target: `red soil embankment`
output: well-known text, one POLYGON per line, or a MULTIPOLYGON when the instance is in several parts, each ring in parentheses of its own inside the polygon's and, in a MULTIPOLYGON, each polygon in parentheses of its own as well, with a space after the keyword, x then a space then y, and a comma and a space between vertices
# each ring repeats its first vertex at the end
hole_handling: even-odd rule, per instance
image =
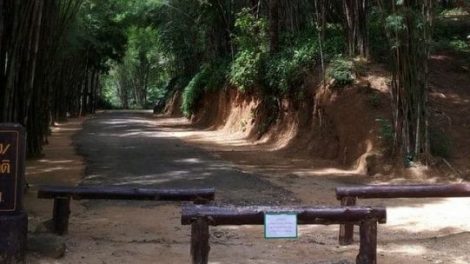
MULTIPOLYGON (((242 92, 232 87, 227 87, 216 92, 206 93, 199 105, 197 113, 192 117, 193 124, 202 128, 218 130, 232 137, 236 135, 249 141, 258 146, 262 146, 265 150, 283 152, 285 156, 321 159, 335 161, 340 168, 354 169, 360 173, 377 173, 376 168, 370 168, 368 163, 377 163, 377 158, 382 151, 379 129, 376 119, 381 118, 389 119, 389 112, 388 90, 384 71, 380 69, 370 69, 369 74, 365 76, 361 76, 355 84, 340 88, 331 88, 323 89, 319 82, 320 78, 318 73, 305 79, 304 85, 300 87, 302 96, 287 96, 279 100, 267 98, 256 92, 242 92), (266 107, 270 104, 278 105, 276 107, 266 107)), ((179 108, 177 100, 173 98, 167 107, 169 109, 179 108)))

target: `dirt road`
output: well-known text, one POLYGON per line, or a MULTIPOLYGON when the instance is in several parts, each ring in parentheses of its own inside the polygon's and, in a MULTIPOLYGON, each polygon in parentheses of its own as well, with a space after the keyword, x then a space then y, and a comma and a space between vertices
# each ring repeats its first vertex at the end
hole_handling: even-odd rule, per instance
MULTIPOLYGON (((305 161, 279 153, 264 151, 259 147, 216 131, 203 131, 192 128, 183 119, 153 118, 148 113, 132 112, 109 112, 99 114, 85 122, 83 130, 76 134, 75 141, 80 153, 84 155, 87 167, 83 181, 77 181, 76 173, 71 173, 69 164, 80 164, 73 155, 65 150, 72 147, 65 141, 54 142, 56 137, 68 137, 61 134, 53 134, 44 159, 31 163, 28 167, 28 178, 32 184, 74 181, 81 184, 120 184, 181 187, 214 186, 218 191, 217 201, 240 203, 267 203, 338 204, 334 197, 333 188, 337 185, 360 183, 374 181, 333 168, 317 168, 321 161, 305 161), (63 179, 64 175, 71 175, 73 180, 63 179)), ((157 263, 168 264, 189 263, 189 227, 180 225, 180 204, 170 203, 111 201, 73 201, 69 232, 66 237, 67 253, 63 259, 54 260, 34 255, 28 256, 28 263, 91 263, 157 263)), ((359 202, 363 204, 384 205, 388 207, 388 224, 379 226, 379 263, 386 264, 416 263, 452 263, 459 264, 470 263, 470 257, 468 253, 470 223, 470 199, 400 199, 385 201, 373 200, 359 202)), ((301 226, 299 240, 265 241, 261 226, 244 226, 240 227, 211 227, 211 263, 229 264, 234 263, 279 264, 283 263, 308 264, 353 263, 358 250, 358 244, 345 247, 337 246, 337 226, 301 226)), ((32 224, 49 219, 52 201, 37 201, 32 193, 26 198, 32 224)), ((66 124, 61 131, 69 129, 66 124)))
POLYGON ((235 203, 281 203, 290 197, 289 192, 251 173, 244 173, 228 162, 216 158, 204 151, 186 144, 180 139, 164 134, 151 118, 151 114, 144 112, 107 112, 97 116, 86 123, 83 130, 79 133, 75 139, 80 154, 85 157, 87 163, 86 176, 82 184, 98 185, 102 184, 123 185, 132 185, 152 187, 182 187, 186 188, 203 187, 215 187, 220 200, 235 203))

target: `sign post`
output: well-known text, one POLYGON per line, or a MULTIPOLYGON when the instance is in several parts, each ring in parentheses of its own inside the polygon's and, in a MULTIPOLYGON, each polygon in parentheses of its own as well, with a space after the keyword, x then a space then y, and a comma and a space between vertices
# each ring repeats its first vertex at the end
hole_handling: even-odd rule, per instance
POLYGON ((16 124, 4 123, 0 123, 0 264, 9 264, 24 263, 26 248, 28 217, 23 207, 23 197, 25 178, 25 131, 23 127, 16 124))

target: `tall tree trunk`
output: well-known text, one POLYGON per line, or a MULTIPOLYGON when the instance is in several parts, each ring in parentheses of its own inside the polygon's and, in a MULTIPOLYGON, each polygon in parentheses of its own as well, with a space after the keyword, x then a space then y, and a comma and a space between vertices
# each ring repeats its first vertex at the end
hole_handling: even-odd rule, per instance
POLYGON ((269 41, 270 46, 269 47, 272 54, 277 52, 279 47, 279 0, 269 0, 269 29, 270 43, 269 41))
POLYGON ((347 35, 348 43, 348 52, 350 56, 354 56, 359 55, 366 58, 369 56, 368 31, 367 20, 368 4, 368 0, 344 0, 343 3, 343 10, 345 18, 345 27, 347 35))

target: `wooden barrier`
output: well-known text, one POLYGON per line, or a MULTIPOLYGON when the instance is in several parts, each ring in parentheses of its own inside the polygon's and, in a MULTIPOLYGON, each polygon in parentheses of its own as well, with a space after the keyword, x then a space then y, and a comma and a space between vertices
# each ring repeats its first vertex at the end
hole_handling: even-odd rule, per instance
POLYGON ((60 235, 66 234, 68 230, 69 217, 70 213, 70 199, 80 200, 84 199, 89 200, 101 199, 106 200, 138 200, 161 201, 193 201, 194 203, 203 204, 215 199, 215 189, 211 188, 203 189, 161 189, 141 188, 121 186, 84 186, 76 187, 54 186, 43 186, 38 188, 38 198, 45 199, 54 199, 53 218, 53 227, 55 232, 60 235))
POLYGON ((360 225, 361 235, 361 243, 359 253, 356 259, 356 263, 361 264, 375 264, 377 257, 377 223, 386 223, 386 208, 337 207, 280 207, 254 206, 240 207, 225 205, 226 206, 204 205, 184 205, 182 211, 181 223, 184 225, 191 225, 191 255, 193 264, 207 264, 210 249, 209 240, 209 226, 228 225, 264 225, 264 219, 265 213, 272 212, 287 212, 297 214, 298 225, 321 225, 342 224, 346 223, 360 225))
MULTIPOLYGON (((372 185, 362 186, 340 187, 336 187, 336 193, 337 199, 341 201, 341 206, 355 206, 358 199, 387 198, 433 198, 456 197, 470 197, 470 184, 445 184, 441 185, 372 185)), ((353 232, 354 226, 350 224, 344 224, 340 226, 339 243, 342 245, 350 245, 353 241, 353 232)))

